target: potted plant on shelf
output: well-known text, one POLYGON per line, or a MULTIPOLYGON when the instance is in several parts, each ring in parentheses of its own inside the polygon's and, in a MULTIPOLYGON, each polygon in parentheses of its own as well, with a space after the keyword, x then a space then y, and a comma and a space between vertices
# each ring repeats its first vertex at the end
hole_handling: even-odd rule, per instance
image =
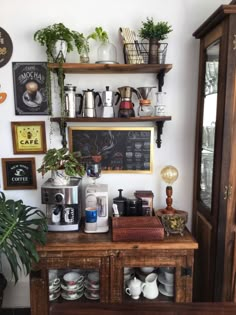
POLYGON ((96 63, 116 63, 117 57, 116 47, 109 41, 109 37, 107 32, 101 27, 96 27, 94 31, 86 38, 91 39, 93 39, 100 42, 100 46, 98 47, 97 54, 97 59, 96 63))
POLYGON ((78 176, 82 177, 85 173, 85 167, 83 162, 82 157, 80 152, 69 152, 68 148, 63 147, 58 149, 54 148, 48 150, 43 159, 41 167, 36 170, 44 176, 48 171, 51 171, 51 177, 55 185, 61 185, 68 184, 69 180, 70 180, 70 176, 78 176))
POLYGON ((46 216, 42 211, 35 207, 25 205, 22 200, 15 201, 11 199, 7 200, 3 192, 0 192, 0 218, 1 216, 0 227, 1 234, 0 243, 0 307, 2 302, 3 291, 6 287, 7 281, 3 273, 2 264, 2 257, 5 256, 6 260, 9 264, 13 279, 17 283, 21 271, 24 271, 25 275, 28 275, 32 268, 33 262, 38 262, 39 258, 36 248, 36 244, 45 244, 46 240, 47 227, 46 216))
POLYGON ((149 41, 149 63, 165 63, 165 60, 167 45, 166 43, 160 43, 160 41, 164 40, 167 38, 167 34, 168 34, 173 31, 171 26, 167 23, 169 22, 160 21, 156 23, 154 22, 153 18, 149 18, 147 17, 146 21, 142 21, 142 26, 139 30, 139 34, 140 38, 145 39, 149 41))

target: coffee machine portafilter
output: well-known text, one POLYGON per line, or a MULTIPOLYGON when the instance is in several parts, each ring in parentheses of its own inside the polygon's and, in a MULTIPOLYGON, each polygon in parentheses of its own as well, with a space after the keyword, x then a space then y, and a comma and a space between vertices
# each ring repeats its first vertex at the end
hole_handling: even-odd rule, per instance
POLYGON ((43 184, 41 188, 41 196, 42 204, 46 204, 46 212, 48 227, 48 231, 78 231, 81 217, 81 179, 72 177, 68 185, 54 185, 50 179, 43 184))

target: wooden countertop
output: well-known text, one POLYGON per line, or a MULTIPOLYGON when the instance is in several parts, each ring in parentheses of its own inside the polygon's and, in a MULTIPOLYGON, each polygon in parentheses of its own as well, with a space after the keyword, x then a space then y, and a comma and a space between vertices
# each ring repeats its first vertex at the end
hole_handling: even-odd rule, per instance
POLYGON ((171 250, 181 249, 186 250, 193 250, 198 248, 198 244, 189 231, 186 228, 183 236, 175 235, 165 236, 163 240, 152 241, 144 242, 113 242, 112 237, 111 226, 109 232, 105 233, 90 234, 83 232, 83 226, 80 231, 66 232, 48 232, 47 239, 47 243, 43 246, 37 246, 38 252, 61 251, 80 251, 103 250, 125 250, 132 249, 155 250, 159 249, 164 250, 166 249, 171 250))

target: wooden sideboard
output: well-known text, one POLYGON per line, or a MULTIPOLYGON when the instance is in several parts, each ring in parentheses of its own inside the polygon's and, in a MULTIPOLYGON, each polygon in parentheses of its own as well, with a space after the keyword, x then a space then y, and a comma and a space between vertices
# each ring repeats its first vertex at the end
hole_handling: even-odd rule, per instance
POLYGON ((112 237, 111 232, 104 234, 87 234, 81 231, 77 232, 49 232, 46 246, 37 246, 40 258, 39 263, 35 264, 30 276, 31 315, 43 315, 56 314, 64 308, 69 311, 75 314, 80 305, 91 307, 91 303, 95 307, 101 304, 106 305, 116 304, 123 305, 140 305, 147 304, 162 305, 168 303, 186 303, 192 301, 192 279, 194 260, 194 251, 199 246, 187 229, 185 229, 184 236, 176 235, 171 235, 160 241, 146 242, 112 242, 112 237), (141 296, 139 300, 132 300, 124 291, 124 267, 137 267, 152 266, 159 267, 170 266, 175 268, 174 292, 174 296, 170 297, 160 294, 156 300, 149 300, 141 296), (66 301, 61 297, 55 301, 50 302, 48 298, 49 294, 48 289, 48 273, 49 269, 65 270, 78 269, 87 271, 96 269, 100 273, 100 299, 95 301, 88 300, 84 296, 75 301, 66 301))

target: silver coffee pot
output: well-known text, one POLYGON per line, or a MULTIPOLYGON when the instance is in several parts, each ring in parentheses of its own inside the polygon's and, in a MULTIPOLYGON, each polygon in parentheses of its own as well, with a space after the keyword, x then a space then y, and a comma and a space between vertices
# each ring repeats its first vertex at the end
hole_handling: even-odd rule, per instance
POLYGON ((120 99, 120 95, 118 92, 114 92, 109 90, 109 86, 106 86, 106 90, 101 92, 100 93, 101 97, 102 105, 101 117, 107 118, 111 118, 115 117, 114 107, 113 106, 117 105, 120 99))
POLYGON ((96 99, 98 96, 99 100, 97 106, 100 106, 101 104, 101 98, 98 92, 96 92, 92 89, 86 89, 88 90, 83 90, 83 95, 79 94, 77 94, 77 97, 82 99, 81 100, 79 110, 79 115, 81 115, 83 117, 97 117, 96 108, 96 99))
POLYGON ((76 96, 75 91, 76 93, 76 86, 72 86, 72 84, 66 84, 68 85, 64 86, 65 98, 65 116, 70 117, 76 117, 76 99, 75 101, 76 96))

